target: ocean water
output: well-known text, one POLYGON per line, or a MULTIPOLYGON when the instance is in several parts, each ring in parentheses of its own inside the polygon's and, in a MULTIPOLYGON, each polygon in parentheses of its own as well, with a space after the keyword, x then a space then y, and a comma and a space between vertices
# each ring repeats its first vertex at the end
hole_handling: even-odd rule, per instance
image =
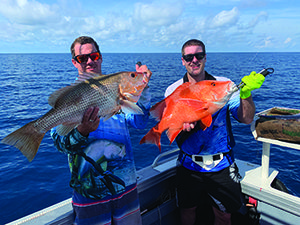
MULTIPOLYGON (((0 224, 4 224, 71 197, 72 191, 69 185, 70 175, 67 162, 67 156, 59 152, 55 149, 48 133, 47 133, 34 160, 30 164, 19 150, 10 146, 0 144, 0 224)), ((50 108, 47 102, 49 95, 54 91, 71 83, 77 75, 76 70, 71 63, 70 54, 0 54, 0 139, 29 122, 45 114, 50 108)), ((267 77, 265 82, 259 90, 253 91, 253 97, 256 104, 256 111, 259 112, 276 106, 300 109, 300 53, 207 53, 206 70, 213 75, 228 77, 238 84, 244 75, 248 75, 253 70, 258 72, 264 68, 272 67, 276 70, 272 75, 267 77)), ((186 69, 182 66, 179 53, 141 54, 104 54, 102 67, 105 74, 121 71, 130 71, 135 70, 135 63, 140 60, 149 67, 153 73, 150 83, 153 104, 161 100, 168 85, 182 77, 186 69)), ((271 145, 270 166, 277 169, 279 173, 278 178, 285 183, 291 193, 300 197, 300 169, 299 164, 300 154, 299 150, 284 148, 271 145)), ((236 158, 254 163, 260 164, 262 144, 254 140, 249 125, 240 124, 233 120, 233 130, 236 142, 236 146, 234 150, 236 158)), ((139 145, 139 141, 156 122, 151 118, 146 129, 140 130, 130 129, 137 170, 150 164, 159 153, 158 147, 152 145, 139 145)), ((175 148, 175 144, 169 145, 166 135, 162 136, 162 152, 175 148)))

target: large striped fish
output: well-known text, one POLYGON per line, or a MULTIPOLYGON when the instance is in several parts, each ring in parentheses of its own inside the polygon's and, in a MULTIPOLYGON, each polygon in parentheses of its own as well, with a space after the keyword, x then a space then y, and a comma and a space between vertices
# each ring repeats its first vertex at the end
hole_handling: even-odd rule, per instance
POLYGON ((99 107, 99 111, 98 115, 106 120, 121 110, 126 113, 143 114, 142 110, 135 104, 138 100, 143 90, 147 84, 150 78, 146 74, 137 72, 120 72, 108 75, 90 74, 85 74, 87 79, 82 79, 71 85, 60 89, 56 91, 49 97, 48 102, 52 109, 40 118, 29 123, 5 137, 1 142, 18 148, 29 161, 32 161, 36 154, 43 138, 46 132, 52 128, 58 126, 57 131, 59 135, 65 135, 81 123, 83 115, 88 108, 93 107, 99 107))

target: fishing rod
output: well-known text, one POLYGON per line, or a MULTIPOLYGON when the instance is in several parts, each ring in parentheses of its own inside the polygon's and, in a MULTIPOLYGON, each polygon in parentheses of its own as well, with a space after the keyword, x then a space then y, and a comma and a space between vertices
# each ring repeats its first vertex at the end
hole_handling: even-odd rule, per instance
MULTIPOLYGON (((265 69, 265 68, 258 73, 261 74, 265 77, 269 74, 270 74, 274 73, 274 69, 273 68, 269 68, 265 69)), ((237 89, 238 89, 242 88, 245 84, 246 83, 242 82, 238 85, 237 84, 237 89)))

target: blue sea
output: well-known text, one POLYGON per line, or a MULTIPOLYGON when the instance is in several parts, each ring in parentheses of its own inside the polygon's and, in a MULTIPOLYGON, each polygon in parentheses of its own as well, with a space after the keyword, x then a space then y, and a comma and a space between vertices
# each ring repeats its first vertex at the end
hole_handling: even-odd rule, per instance
MULTIPOLYGON (((53 145, 48 131, 35 158, 30 164, 19 150, 10 146, 0 144, 0 225, 12 221, 71 197, 72 191, 69 185, 70 174, 67 161, 67 156, 57 151, 53 145)), ((71 63, 70 54, 0 54, 0 139, 29 122, 45 114, 50 108, 47 102, 49 96, 52 92, 73 82, 78 73, 71 63)), ((228 77, 238 84, 242 77, 253 71, 258 72, 264 68, 272 67, 275 71, 273 75, 267 76, 266 81, 260 89, 253 91, 253 97, 256 104, 256 111, 259 112, 276 106, 300 109, 300 53, 267 53, 258 52, 254 53, 207 53, 206 70, 213 75, 228 77)), ((182 77, 186 69, 181 65, 180 53, 158 53, 115 54, 103 53, 102 72, 106 74, 122 71, 135 71, 135 62, 140 61, 151 69, 153 73, 150 83, 153 104, 163 99, 164 92, 168 85, 182 77)), ((300 196, 300 151, 271 145, 270 166, 277 169, 279 173, 278 177, 294 195, 300 196)), ((236 142, 235 153, 236 158, 258 164, 261 163, 261 154, 262 144, 254 139, 250 130, 250 125, 239 124, 233 120, 233 130, 236 142)), ((149 165, 160 152, 155 145, 139 145, 139 141, 156 122, 151 118, 146 129, 142 130, 130 129, 137 170, 149 165)), ((176 148, 175 144, 169 145, 165 133, 162 138, 162 152, 176 148)))

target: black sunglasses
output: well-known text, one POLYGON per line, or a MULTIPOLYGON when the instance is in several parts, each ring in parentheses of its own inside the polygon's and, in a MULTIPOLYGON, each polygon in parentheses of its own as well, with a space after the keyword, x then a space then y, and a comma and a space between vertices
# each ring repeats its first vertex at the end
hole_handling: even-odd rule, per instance
POLYGON ((98 52, 92 52, 94 53, 86 54, 78 55, 74 57, 74 61, 75 60, 79 63, 86 63, 88 60, 89 57, 92 61, 95 61, 99 59, 100 57, 100 53, 98 52))
POLYGON ((200 53, 191 54, 183 55, 182 58, 187 62, 191 62, 194 58, 195 56, 197 60, 202 60, 205 56, 205 52, 198 52, 200 53))

